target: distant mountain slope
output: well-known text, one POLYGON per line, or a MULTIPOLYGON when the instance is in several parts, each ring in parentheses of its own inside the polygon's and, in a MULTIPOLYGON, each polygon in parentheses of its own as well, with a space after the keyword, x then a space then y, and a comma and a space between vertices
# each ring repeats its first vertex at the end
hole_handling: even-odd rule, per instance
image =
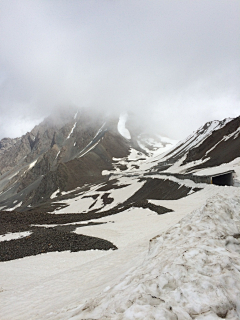
POLYGON ((167 169, 168 172, 176 172, 185 173, 209 167, 217 166, 231 161, 240 156, 240 117, 233 119, 228 118, 221 121, 216 121, 208 122, 191 135, 186 139, 179 143, 171 150, 162 157, 160 157, 158 165, 155 166, 155 170, 163 171, 167 169))
POLYGON ((185 140, 181 141, 168 153, 166 155, 167 159, 170 155, 172 159, 178 159, 182 156, 189 150, 197 147, 205 141, 208 137, 212 135, 213 131, 215 131, 225 126, 228 122, 232 120, 233 119, 228 118, 221 121, 217 121, 217 120, 209 122, 208 122, 202 126, 196 131, 185 139, 185 140))
POLYGON ((0 208, 4 210, 29 210, 33 207, 40 206, 47 202, 51 202, 51 197, 54 192, 61 194, 84 186, 106 182, 111 174, 118 172, 135 171, 139 168, 138 161, 130 160, 132 154, 137 155, 137 159, 145 159, 149 158, 158 152, 162 152, 174 143, 168 139, 157 136, 141 135, 130 128, 132 124, 128 122, 132 136, 128 138, 121 134, 121 130, 127 130, 122 122, 120 131, 121 118, 114 118, 83 109, 78 110, 62 111, 47 118, 30 132, 17 139, 3 139, 1 143, 2 147, 0 155, 0 208), (109 173, 102 175, 104 171, 109 173))
POLYGON ((117 119, 110 119, 106 120, 103 116, 97 114, 94 116, 83 110, 73 113, 62 113, 48 118, 32 130, 16 141, 1 154, 0 159, 0 170, 1 174, 0 185, 0 201, 2 206, 6 207, 15 207, 33 205, 50 197, 51 194, 58 189, 65 191, 72 189, 87 183, 94 183, 106 180, 106 176, 101 175, 102 170, 112 168, 112 157, 123 157, 129 154, 130 145, 128 141, 119 134, 117 130, 117 119))
POLYGON ((21 138, 8 142, 0 156, 1 169, 0 184, 0 258, 3 277, 0 290, 2 307, 1 314, 3 319, 64 319, 103 319, 142 318, 187 319, 197 318, 206 319, 239 319, 238 301, 240 288, 239 279, 239 228, 240 184, 232 186, 221 186, 192 179, 192 171, 195 178, 207 174, 214 174, 226 170, 235 170, 235 177, 240 178, 239 136, 239 118, 217 122, 208 123, 169 151, 174 142, 169 139, 131 130, 130 123, 126 123, 129 134, 124 137, 126 130, 118 130, 119 119, 90 114, 82 111, 47 119, 21 138))
POLYGON ((183 165, 188 163, 202 159, 203 163, 196 166, 194 170, 202 168, 215 166, 219 165, 223 163, 227 163, 231 161, 240 156, 240 117, 237 117, 218 129, 213 131, 211 135, 206 138, 198 147, 191 148, 187 154, 186 158, 183 162, 183 165))
MULTIPOLYGON (((0 209, 5 210, 15 210, 20 211, 37 209, 54 211, 57 205, 53 195, 60 197, 67 192, 70 198, 76 196, 75 190, 80 188, 84 192, 97 184, 106 183, 112 175, 127 176, 136 176, 144 182, 155 177, 146 177, 149 173, 153 174, 158 172, 181 173, 194 172, 201 169, 220 165, 225 162, 229 162, 240 156, 240 117, 233 119, 226 119, 222 121, 213 121, 207 123, 183 141, 179 143, 169 151, 167 151, 175 142, 169 139, 158 136, 150 136, 145 133, 131 131, 131 123, 127 123, 129 131, 128 137, 124 137, 120 132, 125 130, 123 123, 119 133, 119 123, 122 119, 107 117, 101 114, 89 112, 83 109, 66 112, 61 112, 46 119, 32 130, 19 139, 5 139, 1 140, 2 150, 0 157, 0 209)), ((106 193, 102 196, 105 202, 111 201, 106 193)), ((92 203, 88 209, 94 210, 98 207, 92 203)), ((128 197, 124 197, 123 202, 127 201, 128 197)), ((145 202, 143 206, 150 206, 145 202)), ((102 203, 99 199, 98 204, 102 203)), ((148 200, 144 198, 143 202, 148 200)))

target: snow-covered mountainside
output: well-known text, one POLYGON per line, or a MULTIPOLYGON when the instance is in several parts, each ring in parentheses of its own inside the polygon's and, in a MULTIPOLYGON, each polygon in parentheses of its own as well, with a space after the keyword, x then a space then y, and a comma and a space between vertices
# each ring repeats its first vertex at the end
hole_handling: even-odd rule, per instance
POLYGON ((205 141, 208 137, 212 135, 213 131, 220 129, 226 125, 226 124, 232 120, 233 119, 229 118, 221 121, 214 121, 208 122, 204 125, 200 127, 197 131, 194 132, 183 141, 179 142, 166 156, 167 159, 169 156, 173 157, 178 158, 183 155, 188 151, 193 148, 197 147, 205 141))
POLYGON ((163 171, 175 173, 181 173, 196 172, 202 169, 221 165, 232 161, 240 156, 240 151, 239 147, 240 143, 240 117, 233 119, 228 118, 222 121, 215 121, 207 123, 191 135, 185 140, 180 142, 169 152, 160 157, 158 164, 154 169, 157 171, 163 171))
POLYGON ((0 156, 0 207, 4 210, 13 210, 24 211, 30 208, 43 205, 51 207, 51 198, 53 193, 60 194, 88 185, 104 182, 108 181, 108 175, 104 175, 101 171, 128 171, 138 167, 134 160, 145 159, 154 154, 163 152, 174 145, 175 141, 157 136, 152 137, 132 135, 132 138, 126 138, 122 132, 129 132, 121 116, 119 120, 106 118, 102 115, 91 115, 84 109, 75 112, 58 114, 46 119, 30 132, 18 139, 3 139, 0 145, 6 146, 6 140, 10 140, 0 156))
POLYGON ((9 142, 0 156, 0 267, 0 319, 7 319, 231 319, 240 319, 240 241, 240 174, 240 118, 208 123, 182 142, 174 146, 177 142, 158 135, 150 135, 133 130, 125 115, 116 120, 99 115, 93 117, 83 110, 47 119, 21 138, 9 142), (207 177, 227 172, 231 186, 210 184, 207 177))

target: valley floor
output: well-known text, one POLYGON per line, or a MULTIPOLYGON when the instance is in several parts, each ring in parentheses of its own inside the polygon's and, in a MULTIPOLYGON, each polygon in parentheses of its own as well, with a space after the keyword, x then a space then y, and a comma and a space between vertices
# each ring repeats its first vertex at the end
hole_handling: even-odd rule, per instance
MULTIPOLYGON (((239 201, 240 189, 232 187, 222 187, 207 185, 204 189, 178 200, 151 200, 151 202, 173 210, 173 212, 159 215, 148 209, 132 208, 117 214, 94 220, 91 222, 105 222, 101 224, 76 228, 75 233, 93 237, 99 237, 113 243, 118 249, 106 251, 95 250, 76 252, 53 252, 10 261, 0 262, 0 319, 6 320, 19 319, 122 319, 162 319, 153 315, 147 317, 149 310, 143 308, 138 310, 133 308, 126 314, 124 310, 114 309, 117 303, 114 299, 114 292, 119 294, 118 299, 127 308, 124 301, 116 286, 133 275, 132 282, 139 269, 143 272, 150 272, 146 266, 146 261, 152 253, 152 248, 149 253, 149 240, 162 234, 171 227, 180 225, 179 221, 196 209, 203 208, 208 198, 217 194, 224 195, 223 201, 236 197, 239 201), (108 302, 112 302, 112 306, 108 306, 108 302), (85 305, 86 300, 90 302, 85 305)), ((205 319, 221 319, 223 314, 219 311, 219 315, 207 313, 205 319)), ((228 319, 236 319, 236 313, 229 313, 228 319)), ((129 286, 125 283, 119 290, 124 294, 124 289, 129 286)), ((168 317, 162 313, 163 319, 175 319, 173 315, 168 317)), ((237 288, 233 294, 239 294, 237 288)), ((183 316, 177 319, 188 319, 183 316)), ((195 318, 203 320, 202 316, 195 318)), ((171 245, 174 246, 174 238, 171 245)), ((233 285, 229 281, 229 286, 233 285)), ((134 288, 133 290, 142 290, 134 288)))

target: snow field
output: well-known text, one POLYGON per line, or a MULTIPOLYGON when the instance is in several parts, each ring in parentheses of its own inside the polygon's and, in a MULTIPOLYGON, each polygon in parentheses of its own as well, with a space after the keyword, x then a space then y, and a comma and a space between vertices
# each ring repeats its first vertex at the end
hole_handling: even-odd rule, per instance
POLYGON ((97 191, 101 186, 98 185, 93 187, 88 191, 75 198, 66 200, 59 201, 58 203, 63 203, 69 205, 66 207, 61 209, 54 212, 56 214, 66 213, 70 213, 87 212, 92 204, 95 204, 91 209, 101 209, 100 211, 108 210, 114 207, 123 202, 131 196, 138 190, 140 189, 144 182, 139 182, 138 179, 129 177, 118 177, 117 185, 119 186, 129 184, 129 185, 122 188, 116 189, 112 189, 108 191, 97 191), (109 197, 115 199, 112 203, 104 206, 103 201, 101 197, 106 193, 110 193, 109 197), (97 195, 95 194, 99 194, 97 201, 92 196, 97 195))
MULTIPOLYGON (((160 216, 145 209, 136 208, 97 220, 99 222, 108 222, 94 227, 89 226, 82 228, 82 234, 98 236, 107 240, 111 241, 120 248, 115 251, 93 251, 70 253, 71 252, 51 253, 0 263, 0 315, 0 319, 8 320, 17 319, 85 319, 85 313, 81 312, 86 300, 109 293, 118 285, 125 290, 126 284, 122 287, 122 281, 126 279, 131 280, 137 285, 133 288, 129 287, 129 291, 126 295, 131 300, 135 293, 139 294, 137 284, 140 274, 132 280, 131 275, 136 275, 138 265, 142 270, 142 277, 146 277, 145 272, 157 276, 162 270, 157 265, 153 272, 145 266, 154 262, 146 259, 143 263, 149 249, 149 240, 169 229, 172 225, 176 225, 177 234, 181 235, 180 220, 192 210, 203 206, 206 198, 219 192, 229 197, 240 189, 229 187, 218 187, 209 185, 205 189, 179 200, 171 201, 163 201, 157 203, 177 211, 160 216)), ((135 303, 137 309, 127 309, 125 314, 120 313, 119 319, 148 319, 147 314, 151 315, 152 304, 159 300, 148 295, 149 305, 142 307, 135 303)), ((158 259, 157 264, 167 255, 171 257, 170 251, 174 249, 179 241, 186 240, 186 246, 190 244, 185 235, 182 239, 173 239, 166 245, 170 248, 157 254, 158 259)), ((124 309, 129 303, 124 300, 119 294, 119 305, 124 309)), ((105 319, 101 312, 96 308, 97 319, 105 319)), ((108 315, 111 306, 104 300, 107 306, 104 315, 108 315)), ((148 286, 156 288, 155 280, 151 279, 148 286)), ((94 308, 101 301, 97 299, 90 305, 94 308)), ((155 319, 161 319, 160 315, 166 311, 158 311, 155 319)), ((208 228, 208 221, 204 226, 206 235, 208 228)), ((145 285, 140 281, 139 288, 145 285)), ((114 319, 111 314, 107 319, 114 319)), ((86 317, 96 319, 88 314, 86 317)), ((197 264, 198 260, 194 260, 193 264, 197 264)), ((144 305, 139 297, 139 303, 144 305)), ((157 297, 155 292, 152 296, 157 297)), ((104 305, 100 305, 103 310, 104 305)), ((173 254, 179 251, 175 250, 173 254)), ((174 310, 178 309, 176 305, 174 310)))
POLYGON ((233 236, 240 233, 240 196, 239 189, 231 192, 218 194, 211 198, 199 209, 193 212, 167 231, 151 241, 148 255, 142 264, 123 277, 119 283, 97 297, 89 300, 73 312, 71 319, 176 319, 240 319, 240 240, 233 236))
POLYGON ((118 247, 118 249, 127 247, 128 246, 142 238, 149 237, 150 235, 150 229, 153 237, 159 229, 159 225, 160 217, 155 213, 148 209, 135 208, 131 208, 128 210, 124 211, 112 216, 110 216, 95 220, 90 220, 97 222, 105 222, 108 224, 104 224, 95 226, 89 226, 82 228, 78 228, 73 232, 80 234, 96 237, 102 238, 111 242, 118 247))

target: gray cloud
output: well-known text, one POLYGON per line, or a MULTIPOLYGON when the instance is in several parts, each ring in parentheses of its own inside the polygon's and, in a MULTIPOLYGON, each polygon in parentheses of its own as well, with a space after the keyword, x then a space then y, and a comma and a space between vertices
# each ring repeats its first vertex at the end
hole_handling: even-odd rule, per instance
POLYGON ((43 0, 28 1, 22 0, 1 0, 0 5, 0 138, 7 136, 13 137, 23 133, 45 116, 59 107, 72 105, 95 108, 104 111, 116 113, 130 111, 138 116, 139 120, 147 127, 156 129, 163 134, 176 138, 183 138, 205 122, 209 120, 238 116, 240 112, 239 81, 240 24, 238 0, 172 0, 166 1, 128 0, 116 1, 104 0, 100 1, 86 0, 81 1, 43 0))

